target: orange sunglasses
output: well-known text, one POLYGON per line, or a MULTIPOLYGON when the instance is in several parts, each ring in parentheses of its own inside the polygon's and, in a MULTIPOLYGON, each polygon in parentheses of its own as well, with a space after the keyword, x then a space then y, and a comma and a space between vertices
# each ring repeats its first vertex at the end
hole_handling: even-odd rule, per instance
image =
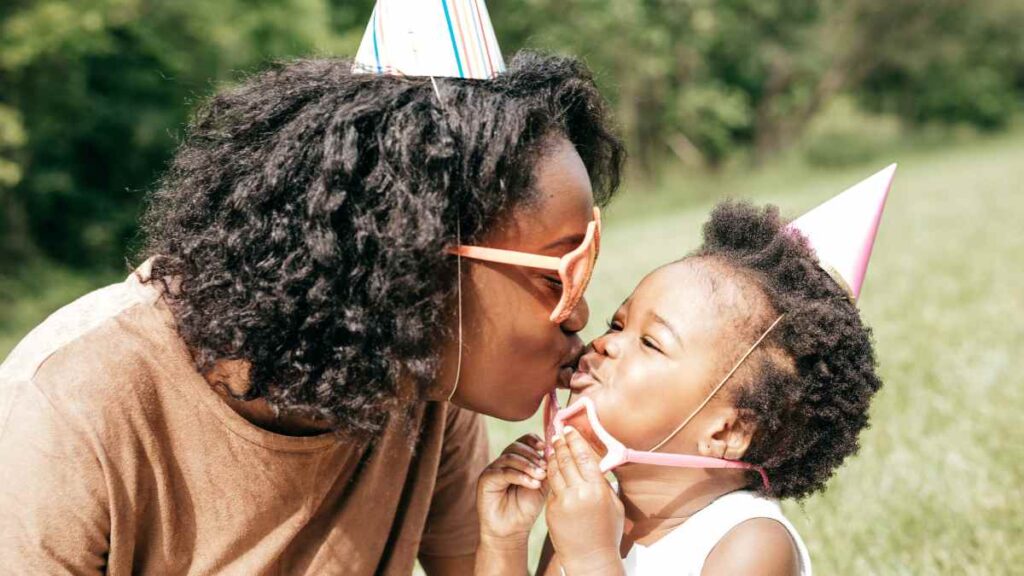
POLYGON ((449 253, 472 259, 558 272, 562 287, 561 298, 548 319, 559 325, 569 317, 582 298, 591 278, 599 252, 601 232, 600 210, 594 207, 594 220, 588 224, 585 236, 580 246, 561 257, 545 256, 531 253, 483 247, 462 245, 448 249, 449 253))

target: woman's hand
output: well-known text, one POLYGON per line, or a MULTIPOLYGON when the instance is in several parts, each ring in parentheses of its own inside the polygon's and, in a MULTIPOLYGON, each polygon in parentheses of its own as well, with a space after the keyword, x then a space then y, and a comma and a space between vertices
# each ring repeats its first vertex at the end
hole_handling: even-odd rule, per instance
POLYGON ((548 458, 548 492, 546 517, 551 540, 562 567, 567 575, 584 574, 625 574, 619 551, 624 521, 624 507, 599 469, 599 457, 578 431, 571 427, 565 427, 563 436, 553 438, 554 453, 548 458))
POLYGON ((477 505, 481 528, 481 544, 502 547, 520 545, 525 549, 527 545, 530 531, 544 504, 544 494, 542 490, 542 482, 546 477, 547 464, 543 457, 544 443, 537 435, 529 434, 521 437, 506 448, 499 457, 484 470, 479 479, 477 489, 477 505))

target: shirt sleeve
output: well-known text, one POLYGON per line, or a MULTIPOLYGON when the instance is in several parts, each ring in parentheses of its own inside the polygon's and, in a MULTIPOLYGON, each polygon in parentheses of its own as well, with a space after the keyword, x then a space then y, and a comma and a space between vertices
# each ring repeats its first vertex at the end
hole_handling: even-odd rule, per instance
POLYGON ((449 404, 437 478, 420 547, 420 554, 445 557, 469 555, 475 552, 479 538, 479 523, 476 510, 476 488, 478 477, 489 462, 489 444, 484 418, 478 414, 449 404))
POLYGON ((36 574, 100 574, 104 570, 110 524, 106 486, 101 465, 88 434, 67 421, 32 382, 0 381, 0 543, 0 566, 18 567, 18 572, 36 574))

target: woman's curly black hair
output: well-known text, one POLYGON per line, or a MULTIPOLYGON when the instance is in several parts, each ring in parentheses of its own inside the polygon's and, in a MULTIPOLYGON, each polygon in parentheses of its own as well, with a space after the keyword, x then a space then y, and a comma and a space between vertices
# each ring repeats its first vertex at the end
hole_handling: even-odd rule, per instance
POLYGON ((610 129, 608 109, 585 66, 573 58, 519 53, 504 73, 489 81, 436 78, 438 94, 429 79, 353 73, 350 60, 325 58, 280 63, 235 87, 216 94, 198 109, 164 178, 149 199, 144 219, 145 255, 156 256, 152 279, 180 278, 180 286, 169 296, 179 329, 201 372, 208 373, 219 359, 243 359, 251 364, 246 399, 265 398, 272 406, 325 419, 343 436, 369 439, 379 433, 388 416, 432 385, 454 300, 457 263, 443 250, 457 242, 457 229, 466 243, 487 233, 506 210, 534 199, 533 174, 552 134, 571 140, 589 172, 597 204, 605 205, 618 186, 625 151, 610 129))
MULTIPOLYGON (((868 405, 880 386, 870 329, 862 323, 858 309, 844 290, 822 267, 803 236, 787 231, 776 206, 758 208, 748 203, 728 201, 717 205, 704 227, 704 243, 693 255, 720 264, 727 274, 758 293, 753 300, 762 302, 743 311, 739 340, 749 347, 781 315, 782 319, 748 359, 744 369, 737 373, 738 385, 728 389, 742 418, 755 425, 754 436, 743 460, 764 466, 771 483, 771 495, 782 498, 802 498, 822 489, 838 466, 859 449, 858 436, 868 424, 868 405)), ((761 486, 759 475, 751 474, 751 486, 761 486)))

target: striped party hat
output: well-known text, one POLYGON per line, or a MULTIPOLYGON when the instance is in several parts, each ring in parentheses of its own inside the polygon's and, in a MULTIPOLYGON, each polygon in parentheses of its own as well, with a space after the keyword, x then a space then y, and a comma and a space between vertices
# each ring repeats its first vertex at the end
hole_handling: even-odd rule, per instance
POLYGON ((505 66, 484 0, 377 0, 353 66, 353 72, 373 74, 489 79, 504 71, 505 66))
POLYGON ((886 200, 895 174, 896 164, 892 164, 808 212, 791 223, 787 229, 799 231, 815 251, 820 264, 847 293, 855 302, 859 296, 886 200))

